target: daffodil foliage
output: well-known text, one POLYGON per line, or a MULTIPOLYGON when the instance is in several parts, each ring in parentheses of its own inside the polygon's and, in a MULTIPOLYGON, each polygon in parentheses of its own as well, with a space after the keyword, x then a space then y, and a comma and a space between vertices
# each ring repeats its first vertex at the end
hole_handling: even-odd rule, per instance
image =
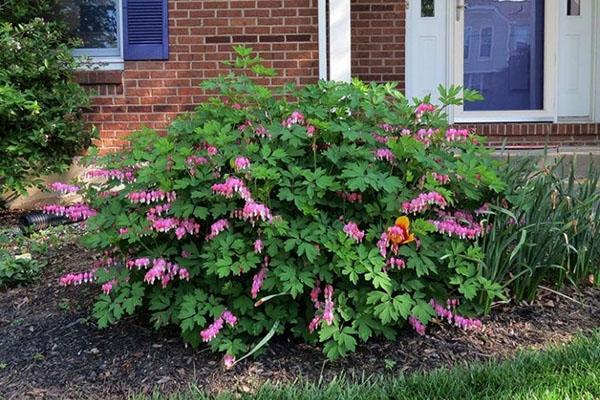
POLYGON ((62 277, 65 286, 91 280, 103 287, 93 312, 102 328, 140 310, 147 311, 156 328, 177 324, 184 340, 195 346, 207 344, 224 355, 228 366, 275 334, 292 334, 308 342, 321 342, 328 357, 336 358, 354 350, 358 342, 382 335, 391 339, 409 324, 421 335, 433 317, 466 329, 478 329, 479 321, 466 317, 481 312, 489 301, 501 295, 500 286, 481 277, 482 254, 474 241, 487 231, 482 219, 486 203, 504 188, 490 154, 472 132, 447 126, 446 107, 479 97, 458 87, 442 88, 436 99, 408 99, 392 84, 320 82, 299 88, 289 85, 276 91, 255 82, 273 73, 245 48, 237 48, 238 58, 230 64, 234 72, 202 84, 215 97, 199 106, 196 111, 173 122, 166 135, 146 129, 131 136, 131 148, 123 153, 90 160, 101 168, 89 172, 95 179, 83 188, 88 207, 83 217, 64 209, 64 214, 87 220, 88 233, 82 241, 105 256, 89 274, 62 277))

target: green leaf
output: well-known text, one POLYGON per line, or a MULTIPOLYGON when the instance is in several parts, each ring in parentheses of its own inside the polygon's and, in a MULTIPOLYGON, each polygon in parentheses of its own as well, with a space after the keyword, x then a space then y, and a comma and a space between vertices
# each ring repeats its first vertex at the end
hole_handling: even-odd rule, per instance
POLYGON ((412 309, 411 313, 417 318, 424 324, 427 324, 434 315, 435 317, 435 312, 432 306, 428 303, 421 300, 418 300, 416 304, 412 309))

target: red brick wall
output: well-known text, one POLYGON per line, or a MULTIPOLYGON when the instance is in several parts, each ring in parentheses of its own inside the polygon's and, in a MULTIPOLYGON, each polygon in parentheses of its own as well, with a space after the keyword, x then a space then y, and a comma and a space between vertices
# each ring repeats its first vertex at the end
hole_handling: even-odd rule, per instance
POLYGON ((143 126, 162 129, 179 113, 191 110, 206 97, 198 85, 204 80, 224 72, 221 62, 232 58, 231 49, 234 44, 245 44, 255 49, 266 60, 268 65, 277 69, 279 77, 270 79, 269 85, 277 85, 291 81, 303 84, 316 81, 318 77, 318 41, 317 0, 169 0, 169 30, 170 52, 168 61, 125 62, 125 71, 108 73, 103 71, 80 74, 79 80, 95 92, 92 112, 87 115, 88 121, 97 126, 100 132, 99 146, 106 151, 119 149, 128 144, 124 138, 130 132, 143 126))
POLYGON ((507 123, 501 124, 464 124, 462 126, 474 129, 480 134, 488 137, 488 144, 495 146, 503 145, 505 141, 507 145, 538 146, 548 145, 551 146, 596 146, 600 145, 600 124, 584 123, 561 123, 557 124, 549 123, 507 123))
MULTIPOLYGON (((231 45, 242 43, 254 48, 280 75, 267 83, 275 86, 289 81, 304 84, 315 81, 318 77, 318 41, 317 0, 169 0, 170 59, 164 62, 126 62, 124 71, 103 71, 83 73, 79 76, 80 81, 96 93, 92 111, 86 118, 100 129, 99 146, 106 151, 120 149, 127 145, 125 135, 142 126, 162 129, 178 114, 192 109, 207 97, 198 86, 203 80, 225 72, 220 62, 231 59, 231 45)), ((405 77, 405 22, 406 0, 352 0, 352 75, 367 81, 398 81, 403 90, 405 77)), ((509 144, 542 145, 547 142, 552 145, 600 145, 600 124, 569 124, 527 123, 523 124, 487 124, 471 125, 481 134, 488 136, 490 145, 499 145, 506 139, 509 144)))
POLYGON ((351 0, 351 38, 352 60, 352 75, 364 80, 380 82, 399 81, 401 90, 404 88, 405 74, 405 24, 406 0, 351 0))

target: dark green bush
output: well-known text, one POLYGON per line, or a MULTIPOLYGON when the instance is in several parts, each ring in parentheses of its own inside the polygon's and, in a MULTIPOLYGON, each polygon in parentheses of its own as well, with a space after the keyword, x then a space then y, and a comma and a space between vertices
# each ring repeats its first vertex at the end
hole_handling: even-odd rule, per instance
POLYGON ((287 88, 286 97, 254 82, 247 74, 271 72, 247 48, 236 48, 239 58, 232 64, 242 70, 205 82, 203 86, 221 96, 200 105, 195 113, 174 121, 165 137, 148 129, 131 136, 131 150, 94 163, 108 169, 90 171, 90 175, 114 178, 81 186, 56 183, 54 190, 84 193, 88 204, 68 207, 49 205, 44 210, 78 220, 88 217, 84 244, 105 256, 94 270, 63 276, 60 284, 71 285, 95 281, 103 287, 93 312, 100 326, 107 326, 138 310, 148 309, 155 326, 179 325, 183 339, 194 345, 208 341, 213 350, 226 353, 225 364, 262 346, 272 335, 289 332, 309 342, 323 342, 326 354, 333 359, 354 350, 358 340, 366 341, 375 336, 393 337, 397 329, 410 323, 422 335, 430 318, 441 315, 464 329, 476 329, 480 322, 460 315, 471 315, 483 308, 479 305, 502 296, 500 285, 482 278, 480 265, 483 255, 471 242, 483 232, 476 210, 505 188, 496 173, 499 168, 476 135, 449 127, 445 107, 480 96, 457 87, 439 89, 442 106, 435 107, 426 99, 410 102, 391 84, 338 83, 321 81, 301 89, 287 88))
POLYGON ((0 8, 0 194, 9 191, 24 192, 26 188, 39 182, 39 176, 66 170, 74 156, 83 152, 90 144, 93 132, 83 124, 82 112, 89 103, 87 94, 72 78, 77 62, 71 55, 72 43, 63 32, 59 24, 34 17, 47 10, 50 2, 15 2, 3 4, 0 8))

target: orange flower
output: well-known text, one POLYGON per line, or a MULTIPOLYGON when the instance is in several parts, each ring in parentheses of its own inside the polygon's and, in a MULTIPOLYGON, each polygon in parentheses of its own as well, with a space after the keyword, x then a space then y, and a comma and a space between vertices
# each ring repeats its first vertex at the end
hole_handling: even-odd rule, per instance
POLYGON ((395 245, 400 245, 409 243, 415 240, 414 234, 410 233, 410 222, 409 218, 405 216, 401 216, 395 221, 395 225, 388 229, 388 236, 390 241, 395 245))

